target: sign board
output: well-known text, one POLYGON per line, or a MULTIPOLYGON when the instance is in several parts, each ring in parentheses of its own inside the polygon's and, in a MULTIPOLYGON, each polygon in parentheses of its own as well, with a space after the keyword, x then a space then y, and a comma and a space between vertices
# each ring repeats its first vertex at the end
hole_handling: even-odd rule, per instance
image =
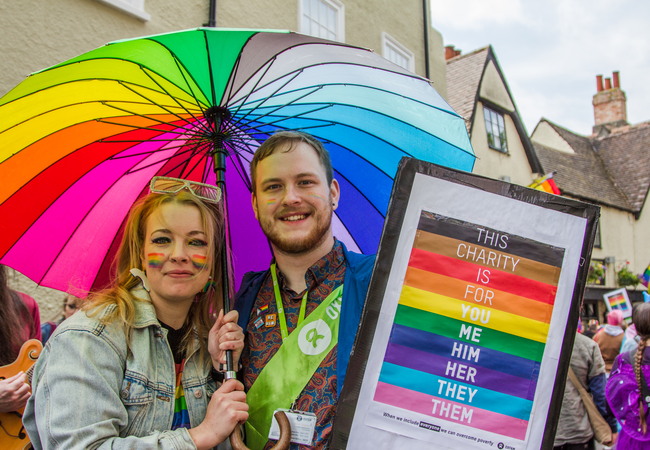
POLYGON ((628 296, 627 289, 622 288, 603 294, 604 300, 608 310, 610 312, 613 310, 619 310, 623 313, 623 318, 627 319, 632 317, 632 306, 628 296))
POLYGON ((594 206, 526 188, 405 158, 400 163, 361 324, 338 407, 331 447, 378 450, 399 448, 420 449, 527 449, 552 448, 584 289, 599 209, 594 206))

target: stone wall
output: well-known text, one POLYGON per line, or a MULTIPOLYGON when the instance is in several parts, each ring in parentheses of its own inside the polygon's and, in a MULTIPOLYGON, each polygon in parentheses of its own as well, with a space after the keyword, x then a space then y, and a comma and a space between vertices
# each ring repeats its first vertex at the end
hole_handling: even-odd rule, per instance
POLYGON ((49 321, 57 320, 61 317, 63 308, 64 298, 66 294, 60 291, 40 286, 28 278, 16 271, 9 268, 7 274, 9 287, 17 291, 23 292, 35 299, 39 306, 41 323, 49 321))

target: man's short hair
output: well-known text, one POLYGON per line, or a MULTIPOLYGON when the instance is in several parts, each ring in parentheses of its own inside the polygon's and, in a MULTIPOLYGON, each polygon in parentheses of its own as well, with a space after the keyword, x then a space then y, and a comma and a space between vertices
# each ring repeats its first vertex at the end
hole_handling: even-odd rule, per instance
POLYGON ((329 153, 318 139, 307 133, 295 131, 279 131, 274 134, 265 141, 256 151, 250 164, 251 180, 253 193, 256 193, 256 169, 260 161, 270 156, 279 148, 288 147, 284 152, 289 152, 295 149, 296 145, 303 142, 311 146, 317 152, 322 166, 325 170, 328 184, 330 187, 333 179, 333 170, 329 153))

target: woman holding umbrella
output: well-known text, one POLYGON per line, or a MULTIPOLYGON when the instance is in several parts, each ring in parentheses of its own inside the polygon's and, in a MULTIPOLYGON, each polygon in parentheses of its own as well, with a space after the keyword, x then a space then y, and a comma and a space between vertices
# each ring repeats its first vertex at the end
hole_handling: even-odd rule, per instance
POLYGON ((236 364, 243 347, 243 334, 234 311, 216 318, 214 312, 220 310, 221 282, 219 260, 222 213, 219 206, 220 192, 218 188, 185 180, 155 177, 150 184, 151 193, 136 203, 130 213, 116 260, 117 277, 109 288, 91 297, 83 312, 62 323, 51 337, 36 364, 32 385, 33 393, 25 412, 24 425, 35 448, 110 448, 115 449, 212 448, 226 439, 237 423, 246 421, 248 415, 242 383, 228 379, 217 391, 218 369, 225 360, 226 350, 232 350, 236 364))

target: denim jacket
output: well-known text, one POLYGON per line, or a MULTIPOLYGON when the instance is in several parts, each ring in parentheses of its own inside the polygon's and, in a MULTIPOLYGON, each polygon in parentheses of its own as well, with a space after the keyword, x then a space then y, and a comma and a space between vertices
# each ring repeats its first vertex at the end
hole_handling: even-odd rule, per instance
MULTIPOLYGON (((114 324, 105 325, 81 312, 62 323, 48 341, 36 363, 32 383, 32 393, 24 413, 24 426, 35 449, 196 449, 187 429, 170 430, 174 411, 175 367, 171 350, 166 337, 168 331, 160 326, 153 306, 146 291, 135 288, 131 294, 148 301, 136 301, 135 327, 131 341, 131 351, 127 350, 125 335, 122 327, 114 324)), ((194 428, 204 420, 209 400, 217 386, 210 375, 209 359, 202 362, 196 350, 186 360, 182 376, 182 383, 191 424, 194 428)), ((108 306, 101 316, 116 306, 108 306)), ((198 337, 194 349, 198 348, 198 337)))

